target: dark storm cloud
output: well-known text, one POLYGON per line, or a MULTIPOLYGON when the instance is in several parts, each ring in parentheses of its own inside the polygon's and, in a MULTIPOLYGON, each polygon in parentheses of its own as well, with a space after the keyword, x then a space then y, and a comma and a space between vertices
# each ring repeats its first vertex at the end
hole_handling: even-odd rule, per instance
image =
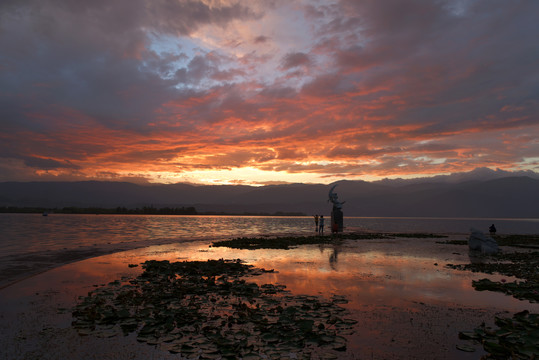
POLYGON ((66 168, 71 169, 78 169, 81 168, 67 161, 59 161, 51 159, 46 159, 34 157, 25 157, 24 162, 27 166, 34 168, 45 169, 45 170, 58 169, 66 168))
POLYGON ((269 42, 268 41, 271 39, 266 36, 262 35, 255 37, 254 42, 255 43, 257 44, 269 42))
MULTIPOLYGON (((327 48, 334 52, 335 65, 350 77, 355 77, 368 86, 385 86, 387 95, 398 97, 401 103, 398 107, 382 109, 386 113, 392 112, 393 123, 439 122, 442 127, 461 128, 481 123, 481 118, 492 116, 499 117, 499 108, 505 104, 526 103, 528 112, 533 112, 537 105, 527 101, 539 96, 538 90, 529 79, 529 75, 536 72, 531 63, 539 58, 539 47, 533 45, 537 26, 534 18, 539 12, 539 3, 521 1, 509 4, 505 2, 469 2, 415 1, 411 2, 393 1, 388 2, 370 1, 340 1, 341 12, 328 22, 324 33, 343 36, 354 28, 362 41, 354 45, 339 39, 344 46, 327 48)), ((338 94, 341 88, 334 85, 324 86, 328 80, 327 75, 321 75, 313 84, 312 89, 324 87, 323 95, 338 94)))
POLYGON ((229 169, 245 167, 327 175, 396 174, 404 172, 435 173, 449 169, 506 164, 507 168, 532 165, 539 148, 536 139, 529 135, 537 131, 539 107, 537 25, 539 1, 343 0, 308 2, 283 1, 151 0, 87 1, 46 0, 42 1, 1 1, 0 8, 0 143, 4 149, 0 167, 30 175, 32 170, 57 170, 71 176, 109 174, 112 179, 118 171, 129 176, 182 169, 229 169))
MULTIPOLYGON (((225 26, 230 20, 254 18, 256 14, 237 3, 229 6, 211 7, 198 1, 79 1, 30 1, 5 5, 0 21, 0 48, 4 49, 0 55, 0 101, 10 104, 2 107, 2 122, 24 122, 25 104, 32 104, 36 111, 46 112, 48 104, 59 104, 76 109, 112 126, 140 126, 150 121, 156 107, 178 96, 177 84, 181 77, 167 79, 160 75, 172 71, 171 62, 178 60, 179 55, 158 54, 148 49, 150 33, 188 35, 203 25, 210 24, 225 26)), ((198 82, 208 68, 201 60, 194 57, 189 65, 189 81, 198 82)))
POLYGON ((290 53, 286 54, 282 60, 282 68, 286 70, 297 67, 303 66, 307 66, 311 65, 312 61, 308 54, 306 54, 302 52, 298 52, 294 53, 290 53))

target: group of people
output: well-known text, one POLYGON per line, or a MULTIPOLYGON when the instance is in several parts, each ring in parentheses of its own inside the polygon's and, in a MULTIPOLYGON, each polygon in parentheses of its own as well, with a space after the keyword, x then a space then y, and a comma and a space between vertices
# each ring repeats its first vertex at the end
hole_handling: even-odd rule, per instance
POLYGON ((315 232, 317 232, 319 234, 323 234, 324 228, 324 216, 322 215, 314 215, 315 227, 315 232))

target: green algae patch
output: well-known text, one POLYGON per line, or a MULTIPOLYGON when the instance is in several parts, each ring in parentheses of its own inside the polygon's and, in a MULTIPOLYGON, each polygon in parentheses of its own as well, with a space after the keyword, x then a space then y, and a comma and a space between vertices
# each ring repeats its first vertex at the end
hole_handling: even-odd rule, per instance
POLYGON ((524 281, 504 282, 495 282, 485 278, 476 281, 472 281, 472 286, 479 291, 492 291, 501 292, 514 297, 520 300, 527 300, 531 302, 539 302, 539 288, 537 283, 524 281))
POLYGON ((386 234, 394 237, 409 238, 446 238, 447 236, 445 235, 429 233, 397 233, 393 234, 386 234))
MULTIPOLYGON (((484 359, 536 359, 539 355, 539 314, 532 314, 527 311, 523 311, 514 315, 512 318, 505 318, 495 317, 495 323, 498 328, 494 328, 488 327, 484 324, 472 331, 464 331, 459 333, 459 338, 463 340, 468 340, 476 344, 481 344, 485 350, 489 353, 484 359)), ((474 348, 464 345, 460 345, 456 347, 464 352, 474 348)))
POLYGON ((220 260, 175 262, 147 260, 142 266, 144 270, 138 277, 123 281, 115 281, 96 289, 80 299, 80 303, 73 309, 73 327, 83 336, 110 337, 135 333, 137 341, 188 357, 210 359, 263 358, 309 358, 313 355, 322 358, 339 357, 339 353, 346 351, 346 339, 343 335, 353 333, 356 320, 346 318, 347 311, 339 305, 347 302, 344 297, 336 295, 330 299, 314 296, 289 294, 284 285, 274 284, 258 285, 245 279, 269 271, 244 264, 239 260, 220 260))
POLYGON ((484 256, 484 262, 457 265, 447 264, 446 267, 459 270, 465 270, 490 274, 498 274, 508 276, 512 276, 521 279, 512 282, 500 281, 495 282, 485 278, 472 282, 472 286, 479 291, 495 291, 507 294, 521 300, 527 300, 531 302, 539 302, 539 252, 535 251, 527 251, 529 252, 500 253, 484 256))
MULTIPOLYGON (((509 282, 504 279, 493 281, 486 278, 472 281, 472 286, 478 291, 490 291, 501 292, 521 300, 525 300, 534 303, 539 302, 539 251, 527 251, 526 252, 500 253, 482 256, 482 262, 456 265, 447 263, 446 267, 459 270, 465 270, 490 274, 496 274, 515 277, 519 279, 509 282)), ((513 318, 495 318, 495 323, 499 329, 488 328, 484 323, 473 331, 465 331, 458 333, 461 339, 468 340, 481 345, 489 353, 484 359, 539 359, 539 315, 524 311, 514 315, 513 318)), ((525 247, 533 247, 532 242, 536 241, 534 236, 529 236, 525 247)), ((522 237, 516 238, 512 237, 511 246, 522 243, 522 237)), ((472 347, 465 345, 458 345, 458 349, 464 351, 471 351, 472 347)))
POLYGON ((212 247, 225 247, 237 249, 246 249, 250 250, 259 249, 281 249, 288 250, 300 245, 319 244, 327 244, 332 243, 333 240, 331 236, 293 236, 289 237, 257 237, 249 238, 245 237, 213 242, 212 247))
POLYGON ((457 245, 468 245, 468 240, 448 240, 446 241, 439 241, 436 243, 440 244, 457 245))
POLYGON ((397 237, 406 238, 439 238, 446 237, 443 235, 416 233, 341 233, 336 235, 318 236, 291 236, 269 237, 245 237, 213 242, 211 246, 218 247, 225 247, 237 249, 246 249, 250 250, 261 249, 281 249, 288 250, 302 245, 323 244, 328 244, 344 240, 360 240, 383 239, 393 239, 397 237))
POLYGON ((499 245, 527 248, 539 248, 539 235, 521 235, 515 234, 517 235, 495 235, 494 238, 499 245))
MULTIPOLYGON (((520 235, 517 234, 513 235, 497 235, 491 236, 496 242, 499 246, 509 246, 523 248, 535 249, 539 249, 539 235, 520 235)), ((442 242, 436 242, 440 244, 465 245, 468 245, 468 240, 450 240, 442 242)))

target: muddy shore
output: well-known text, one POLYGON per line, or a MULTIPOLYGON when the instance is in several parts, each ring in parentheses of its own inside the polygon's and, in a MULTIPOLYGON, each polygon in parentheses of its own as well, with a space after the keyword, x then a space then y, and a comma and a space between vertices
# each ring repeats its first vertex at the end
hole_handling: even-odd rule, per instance
MULTIPOLYGON (((256 283, 283 283, 291 293, 315 295, 327 298, 335 294, 346 296, 349 301, 345 306, 350 315, 359 321, 354 333, 348 336, 347 352, 339 353, 339 358, 356 359, 370 358, 375 359, 478 359, 486 352, 478 345, 471 354, 458 350, 458 332, 472 329, 483 322, 492 323, 495 316, 509 316, 516 311, 527 310, 539 312, 538 304, 520 301, 499 293, 477 292, 471 286, 471 281, 486 275, 446 268, 445 264, 470 263, 470 258, 466 246, 441 243, 447 239, 401 238, 397 239, 376 239, 301 246, 290 250, 240 250, 210 247, 208 241, 152 246, 134 249, 106 248, 26 259, 49 265, 52 269, 22 280, 18 280, 0 291, 0 356, 6 359, 178 359, 180 355, 168 353, 159 347, 137 342, 135 335, 106 338, 79 335, 71 326, 72 319, 71 308, 96 285, 140 273, 140 267, 127 267, 149 259, 177 261, 227 258, 234 259, 239 258, 258 267, 275 269, 275 273, 269 273, 257 278, 256 283)), ((449 236, 447 240, 462 240, 464 236, 449 236)), ((290 353, 290 358, 297 358, 297 354, 290 353)), ((500 276, 490 275, 494 280, 500 276)))

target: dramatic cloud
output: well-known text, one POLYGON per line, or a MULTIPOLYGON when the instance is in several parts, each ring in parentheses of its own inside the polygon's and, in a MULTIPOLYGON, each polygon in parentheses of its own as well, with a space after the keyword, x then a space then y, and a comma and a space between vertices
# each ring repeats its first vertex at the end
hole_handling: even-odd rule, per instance
POLYGON ((539 171, 539 67, 537 39, 539 3, 532 1, 460 1, 416 0, 412 1, 294 0, 289 1, 185 0, 135 0, 75 2, 66 0, 29 0, 0 2, 0 162, 0 181, 13 180, 90 179, 127 179, 170 182, 255 183, 289 181, 329 182, 340 178, 357 179, 427 175, 471 170, 477 167, 539 171))

